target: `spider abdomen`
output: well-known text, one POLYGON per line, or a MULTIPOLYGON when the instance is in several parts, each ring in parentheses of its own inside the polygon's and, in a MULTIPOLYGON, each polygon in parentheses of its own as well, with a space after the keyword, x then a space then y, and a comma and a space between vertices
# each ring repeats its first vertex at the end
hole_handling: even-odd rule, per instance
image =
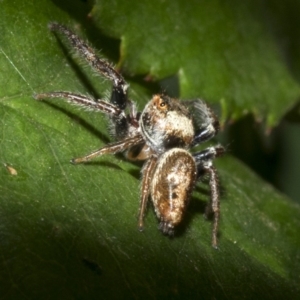
POLYGON ((164 234, 172 234, 175 226, 181 222, 182 218, 195 184, 197 174, 195 161, 190 153, 183 149, 178 148, 174 148, 161 155, 159 159, 153 175, 153 180, 151 186, 151 195, 156 214, 160 222, 160 228, 164 234))

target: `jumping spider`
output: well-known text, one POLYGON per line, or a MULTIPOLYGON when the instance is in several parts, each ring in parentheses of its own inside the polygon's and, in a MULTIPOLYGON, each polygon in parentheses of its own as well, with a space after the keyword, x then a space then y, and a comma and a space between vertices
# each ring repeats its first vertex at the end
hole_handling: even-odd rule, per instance
POLYGON ((206 215, 213 213, 212 246, 217 248, 217 236, 220 213, 219 202, 218 177, 212 161, 224 153, 224 148, 219 145, 194 153, 190 153, 189 149, 214 137, 219 132, 219 121, 209 107, 202 101, 198 99, 183 103, 164 94, 157 94, 149 101, 142 112, 137 112, 136 106, 127 96, 128 85, 124 79, 106 60, 98 58, 94 50, 65 26, 53 22, 49 26, 50 30, 58 32, 65 36, 75 50, 99 73, 111 81, 113 86, 110 101, 96 100, 86 96, 62 91, 58 92, 42 93, 35 95, 35 99, 40 100, 46 98, 62 98, 73 104, 80 105, 87 108, 107 114, 111 121, 116 142, 107 145, 85 156, 70 160, 75 164, 85 162, 95 157, 103 155, 126 151, 126 157, 130 160, 146 160, 142 170, 140 205, 138 221, 139 228, 143 229, 143 221, 148 199, 151 196, 156 215, 160 222, 159 227, 164 234, 172 235, 176 226, 181 222, 185 210, 197 180, 204 175, 208 173, 211 193, 211 198, 206 210, 206 215))

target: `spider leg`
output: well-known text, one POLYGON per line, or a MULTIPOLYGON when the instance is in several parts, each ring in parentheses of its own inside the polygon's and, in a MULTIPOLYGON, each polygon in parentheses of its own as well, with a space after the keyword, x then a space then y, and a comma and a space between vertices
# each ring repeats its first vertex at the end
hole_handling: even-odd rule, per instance
POLYGON ((218 176, 216 168, 212 165, 212 160, 223 154, 225 150, 222 146, 218 145, 219 146, 208 148, 193 155, 196 162, 198 172, 197 173, 198 178, 205 174, 209 174, 209 183, 211 195, 210 196, 210 201, 207 206, 205 211, 205 215, 208 216, 213 212, 213 218, 212 241, 212 246, 217 249, 217 238, 220 216, 220 202, 219 181, 218 176))
POLYGON ((140 205, 138 221, 138 225, 140 230, 142 231, 143 229, 144 221, 143 221, 146 208, 150 192, 150 186, 154 170, 156 166, 157 161, 157 157, 155 156, 151 156, 147 162, 145 164, 142 170, 142 175, 141 194, 140 205))
MULTIPOLYGON (((127 91, 129 86, 124 79, 121 74, 114 69, 111 64, 104 59, 98 57, 95 50, 65 26, 59 24, 54 22, 49 24, 50 30, 59 32, 63 34, 68 40, 73 47, 95 70, 113 83, 113 86, 110 101, 111 104, 120 110, 124 111, 128 105, 131 105, 131 101, 128 100, 127 91)), ((110 116, 112 121, 112 133, 116 138, 117 140, 121 140, 127 136, 130 129, 130 123, 137 124, 136 115, 132 116, 131 114, 129 119, 120 114, 118 115, 115 114, 110 116)))
POLYGON ((90 159, 106 154, 113 154, 119 152, 125 151, 127 149, 144 142, 143 137, 139 135, 137 135, 132 137, 113 143, 109 144, 85 156, 72 159, 70 163, 76 164, 89 161, 90 159))
POLYGON ((66 27, 60 24, 54 22, 49 24, 49 29, 53 31, 57 31, 61 33, 68 39, 71 44, 80 55, 85 58, 88 63, 98 72, 108 79, 113 82, 113 90, 111 99, 111 103, 115 105, 120 109, 125 109, 127 102, 127 93, 128 85, 120 74, 104 59, 99 58, 96 54, 95 50, 89 46, 80 38, 70 30, 66 27))
POLYGON ((219 132, 220 128, 220 124, 217 117, 208 105, 204 102, 199 99, 196 100, 191 101, 189 102, 193 104, 194 112, 194 118, 196 122, 200 123, 200 128, 196 131, 194 139, 192 144, 191 147, 193 147, 201 143, 211 139, 213 137, 219 132))
POLYGON ((50 93, 45 93, 35 94, 34 97, 37 100, 41 100, 45 98, 61 98, 65 99, 69 102, 86 108, 90 108, 90 109, 103 112, 112 116, 119 117, 119 119, 122 114, 124 119, 126 117, 125 116, 119 108, 105 101, 101 100, 96 101, 86 96, 81 95, 67 92, 48 92, 50 93))
POLYGON ((212 246, 217 249, 218 248, 217 243, 217 237, 219 224, 220 216, 220 201, 219 184, 218 175, 216 169, 212 166, 206 169, 207 173, 209 173, 210 177, 209 186, 210 184, 211 195, 211 199, 209 204, 206 209, 206 215, 210 214, 212 211, 213 215, 213 219, 212 240, 212 246))
POLYGON ((219 145, 218 145, 214 147, 210 147, 201 151, 194 153, 193 154, 194 159, 195 159, 198 170, 198 178, 202 176, 203 174, 204 176, 203 171, 205 171, 205 166, 211 164, 212 164, 212 160, 213 160, 218 157, 219 157, 225 153, 225 149, 223 146, 219 145))

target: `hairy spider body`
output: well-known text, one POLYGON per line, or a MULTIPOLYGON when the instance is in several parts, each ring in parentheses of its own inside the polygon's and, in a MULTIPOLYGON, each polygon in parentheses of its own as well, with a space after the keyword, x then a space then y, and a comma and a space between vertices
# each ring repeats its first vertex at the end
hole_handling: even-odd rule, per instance
POLYGON ((125 152, 128 159, 145 161, 142 171, 141 191, 139 217, 139 229, 143 228, 144 216, 149 196, 151 197, 156 215, 160 222, 159 228, 164 234, 172 235, 176 226, 181 222, 188 203, 197 181, 200 177, 206 174, 210 176, 209 182, 211 193, 211 198, 206 210, 207 215, 213 213, 212 246, 217 248, 217 236, 220 212, 219 203, 218 175, 212 161, 224 153, 224 148, 219 145, 194 153, 190 153, 189 149, 215 136, 219 130, 219 120, 204 102, 198 99, 184 103, 162 94, 156 95, 149 101, 142 112, 138 112, 134 103, 127 98, 128 85, 123 78, 106 60, 98 58, 93 49, 65 26, 52 22, 48 27, 52 30, 63 34, 79 54, 97 71, 112 82, 112 93, 110 101, 96 100, 86 96, 67 92, 53 92, 36 94, 35 99, 40 100, 46 98, 62 98, 73 104, 80 105, 107 114, 110 118, 112 125, 112 129, 116 142, 107 145, 87 155, 70 160, 75 164, 85 162, 98 156, 120 152, 125 152))
POLYGON ((188 148, 194 138, 194 128, 190 112, 188 110, 183 104, 176 100, 164 95, 155 95, 152 99, 146 106, 141 115, 140 124, 141 131, 144 136, 149 147, 159 154, 160 154, 174 147, 179 147, 188 148))

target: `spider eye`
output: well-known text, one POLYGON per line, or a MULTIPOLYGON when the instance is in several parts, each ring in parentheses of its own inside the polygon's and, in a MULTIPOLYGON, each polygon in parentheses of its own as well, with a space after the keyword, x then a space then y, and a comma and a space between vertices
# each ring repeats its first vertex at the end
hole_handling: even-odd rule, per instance
POLYGON ((160 98, 158 104, 158 108, 164 111, 168 109, 168 105, 167 104, 164 100, 160 98))

